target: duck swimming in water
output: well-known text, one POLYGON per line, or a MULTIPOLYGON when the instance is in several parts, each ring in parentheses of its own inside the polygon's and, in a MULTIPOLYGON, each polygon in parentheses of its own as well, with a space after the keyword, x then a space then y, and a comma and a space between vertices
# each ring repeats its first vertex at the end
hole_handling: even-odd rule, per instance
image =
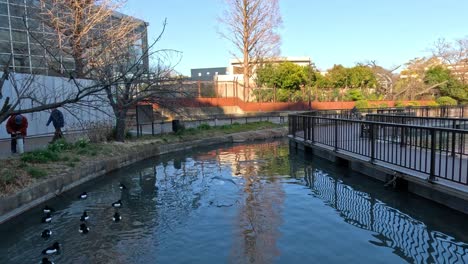
POLYGON ((47 213, 46 216, 42 217, 41 222, 44 223, 50 223, 52 219, 51 214, 49 213, 47 213))
POLYGON ((89 220, 89 214, 88 216, 87 211, 84 211, 81 217, 80 216, 80 221, 84 222, 85 221, 89 220))
POLYGON ((41 233, 41 237, 45 239, 49 239, 52 234, 52 231, 48 229, 46 229, 41 233))
POLYGON ((122 204, 121 200, 117 200, 119 201, 112 203, 112 207, 117 208, 118 208, 122 206, 122 204))
POLYGON ((120 183, 119 188, 121 190, 125 190, 128 188, 122 183, 120 183))
POLYGON ((46 215, 46 213, 50 213, 56 210, 54 210, 54 209, 46 205, 43 209, 43 211, 46 215))
POLYGON ((81 224, 79 230, 79 232, 83 234, 87 234, 89 231, 89 227, 86 226, 86 224, 81 224))
POLYGON ((60 250, 60 244, 57 242, 55 242, 52 246, 47 248, 42 251, 42 254, 50 255, 54 254, 57 254, 60 250))
POLYGON ((118 212, 114 212, 116 213, 113 215, 113 221, 115 222, 119 222, 122 218, 118 212))
POLYGON ((84 193, 80 194, 79 199, 87 199, 88 195, 87 192, 82 192, 84 193))

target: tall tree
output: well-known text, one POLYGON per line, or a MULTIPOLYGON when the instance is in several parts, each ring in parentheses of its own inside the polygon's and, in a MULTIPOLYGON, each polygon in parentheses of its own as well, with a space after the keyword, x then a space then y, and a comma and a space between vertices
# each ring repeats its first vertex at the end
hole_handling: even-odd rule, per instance
POLYGON ((99 79, 105 82, 104 88, 108 101, 112 107, 113 113, 116 119, 115 140, 123 142, 125 138, 128 111, 142 101, 148 101, 169 109, 175 111, 176 110, 171 99, 180 95, 180 89, 175 89, 179 84, 180 78, 173 76, 175 64, 171 64, 173 56, 181 53, 174 50, 160 49, 154 48, 162 37, 166 26, 165 21, 162 31, 156 40, 154 40, 145 52, 147 56, 151 56, 153 60, 158 62, 158 65, 149 71, 144 66, 142 61, 145 56, 130 52, 123 56, 106 70, 100 72, 99 79))
POLYGON ((226 9, 220 21, 225 25, 225 29, 220 35, 231 42, 237 51, 232 53, 238 60, 242 62, 243 72, 243 81, 245 87, 250 87, 250 78, 252 74, 252 69, 254 65, 269 57, 275 56, 279 55, 280 36, 277 31, 281 25, 282 21, 279 9, 279 0, 226 0, 226 9), (238 56, 239 54, 243 56, 242 61, 238 56))
MULTIPOLYGON (((117 12, 125 3, 125 0, 40 0, 38 3, 39 12, 34 13, 34 18, 45 24, 46 31, 51 31, 57 35, 46 44, 55 50, 52 57, 58 57, 59 55, 72 58, 74 62, 74 74, 80 78, 89 78, 94 74, 93 69, 97 67, 105 67, 113 62, 126 52, 125 47, 129 47, 140 38, 139 31, 146 30, 144 22, 129 16, 125 16, 117 12)), ((36 33, 30 32, 34 38, 43 38, 36 33)), ((61 59, 58 65, 63 68, 61 59)))
POLYGON ((463 84, 468 84, 468 37, 456 40, 451 42, 444 39, 440 39, 435 42, 432 49, 433 56, 437 58, 449 68, 454 76, 460 80, 463 84))

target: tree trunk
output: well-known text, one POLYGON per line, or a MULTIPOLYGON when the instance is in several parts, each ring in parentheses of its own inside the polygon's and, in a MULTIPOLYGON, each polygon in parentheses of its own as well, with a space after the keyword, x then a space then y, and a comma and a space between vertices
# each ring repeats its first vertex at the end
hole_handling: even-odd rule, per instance
POLYGON ((115 136, 115 140, 119 142, 123 142, 125 141, 126 131, 126 123, 127 113, 128 109, 121 109, 121 110, 115 113, 116 119, 116 125, 115 136))

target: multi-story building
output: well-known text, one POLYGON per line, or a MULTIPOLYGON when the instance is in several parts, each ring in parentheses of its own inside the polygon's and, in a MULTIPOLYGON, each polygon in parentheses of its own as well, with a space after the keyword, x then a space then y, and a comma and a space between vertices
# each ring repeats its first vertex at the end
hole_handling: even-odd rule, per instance
POLYGON ((468 84, 468 59, 464 59, 455 64, 452 64, 447 67, 455 77, 465 84, 468 84))
MULTIPOLYGON (((58 75, 65 70, 73 70, 75 66, 73 58, 64 54, 60 54, 56 57, 61 63, 47 58, 48 54, 44 48, 37 39, 52 40, 57 39, 57 35, 40 21, 36 18, 35 14, 41 12, 39 0, 0 0, 0 66, 6 65, 9 61, 11 56, 13 56, 10 66, 15 72, 22 73, 36 74, 54 76, 58 75)), ((134 43, 136 51, 144 55, 143 51, 148 47, 147 30, 148 23, 135 18, 135 21, 141 22, 141 26, 137 28, 137 33, 142 37, 134 43)), ((146 55, 142 62, 145 68, 149 69, 149 61, 146 55)), ((126 15, 115 13, 113 18, 118 19, 126 15)))
MULTIPOLYGON (((34 75, 34 82, 30 84, 28 91, 36 93, 41 100, 51 102, 75 91, 76 87, 64 77, 64 72, 75 70, 75 60, 58 48, 53 49, 53 44, 58 45, 58 35, 48 27, 38 18, 41 11, 40 0, 0 0, 0 72, 9 63, 11 70, 17 73, 15 78, 20 84, 34 75), (54 58, 50 58, 50 53, 57 54, 54 58), (44 43, 50 43, 50 46, 45 46, 44 43), (47 47, 48 51, 43 47, 47 47)), ((65 133, 83 129, 85 124, 110 123, 114 122, 114 118, 110 114, 112 110, 109 105, 100 103, 101 97, 94 97, 90 101, 100 105, 75 105, 63 111, 65 118, 65 133)), ((129 47, 133 54, 143 56, 141 63, 144 70, 149 69, 149 60, 146 51, 148 44, 147 31, 148 23, 132 17, 139 25, 136 31, 140 37, 133 43, 133 47, 129 47)), ((29 121, 28 136, 40 136, 54 132, 52 126, 45 126, 49 116, 48 110, 34 113, 25 114, 29 121)), ((6 81, 2 87, 3 99, 10 97, 14 100, 18 96, 15 92, 12 82, 6 81)), ((16 108, 21 109, 28 109, 37 105, 33 100, 21 100, 16 108)), ((0 139, 9 137, 2 123, 0 130, 0 139)), ((128 16, 115 12, 110 20, 121 19, 128 16)), ((92 80, 79 80, 83 84, 92 84, 92 80)), ((4 102, 1 98, 0 103, 4 102)))
POLYGON ((227 68, 225 67, 214 67, 212 68, 201 68, 191 69, 191 80, 196 81, 213 81, 214 77, 218 76, 219 75, 223 75, 227 74, 227 68))
MULTIPOLYGON (((271 58, 268 58, 260 62, 263 63, 268 63, 277 64, 285 62, 290 62, 300 66, 310 66, 311 64, 311 58, 309 57, 275 57, 271 58)), ((228 71, 232 74, 243 74, 243 61, 240 59, 231 59, 230 64, 228 67, 228 71)), ((258 63, 253 63, 253 71, 254 73, 256 68, 257 64, 258 63)))

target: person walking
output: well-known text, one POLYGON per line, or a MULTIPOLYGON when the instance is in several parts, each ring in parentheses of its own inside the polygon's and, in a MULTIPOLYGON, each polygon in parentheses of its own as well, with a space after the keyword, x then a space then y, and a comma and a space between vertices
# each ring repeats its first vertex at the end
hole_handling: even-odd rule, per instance
POLYGON ((46 125, 47 127, 52 122, 55 129, 54 138, 53 136, 52 142, 53 142, 61 138, 63 138, 63 134, 61 130, 64 126, 64 118, 62 112, 56 108, 53 108, 48 121, 46 125))
POLYGON ((6 125, 7 133, 11 135, 11 152, 14 154, 18 152, 20 153, 20 154, 24 152, 24 137, 28 136, 27 135, 27 133, 28 123, 27 118, 20 114, 16 115, 12 115, 8 120, 6 125))

